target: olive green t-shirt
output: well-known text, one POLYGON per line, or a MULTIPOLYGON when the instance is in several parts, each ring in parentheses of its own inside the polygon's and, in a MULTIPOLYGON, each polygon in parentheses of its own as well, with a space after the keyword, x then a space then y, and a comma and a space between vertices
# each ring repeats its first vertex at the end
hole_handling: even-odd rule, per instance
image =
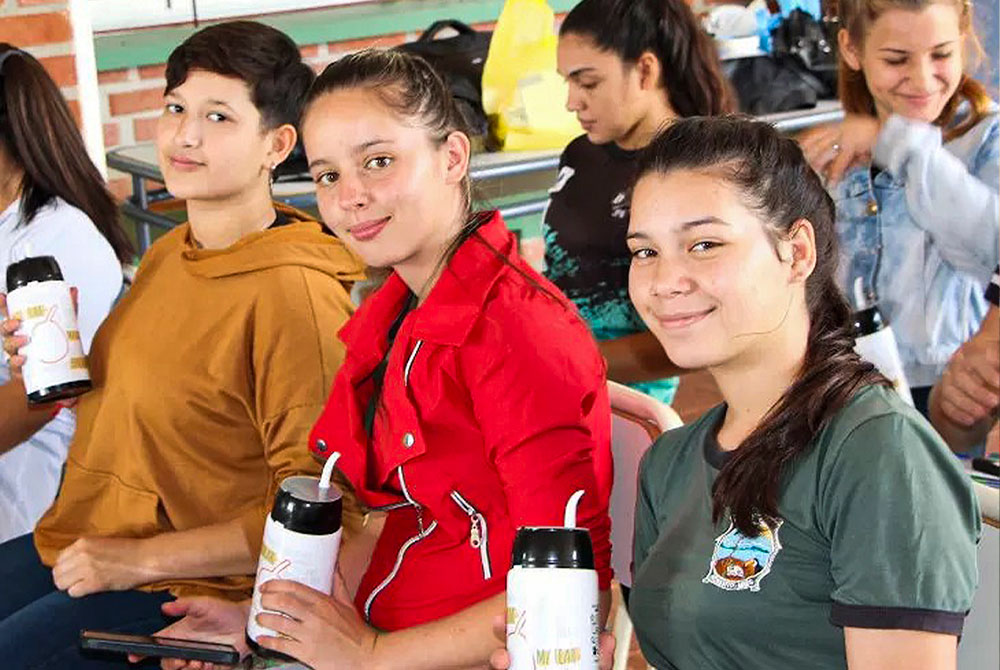
POLYGON ((733 529, 728 518, 714 525, 711 519, 711 484, 730 453, 722 451, 715 436, 727 410, 722 404, 693 423, 662 435, 644 458, 640 472, 635 535, 635 573, 629 608, 643 653, 655 668, 687 670, 727 669, 846 668, 843 627, 907 629, 959 634, 977 583, 976 549, 981 523, 977 502, 965 473, 930 425, 891 390, 873 386, 862 390, 840 410, 785 473, 779 500, 779 520, 753 539, 733 529))

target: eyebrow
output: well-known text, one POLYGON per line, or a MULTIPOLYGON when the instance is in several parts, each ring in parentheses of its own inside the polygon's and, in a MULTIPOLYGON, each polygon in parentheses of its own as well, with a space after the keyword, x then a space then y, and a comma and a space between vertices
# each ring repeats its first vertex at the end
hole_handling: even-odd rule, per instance
MULTIPOLYGON (((377 138, 365 142, 352 148, 352 154, 357 155, 363 153, 372 147, 382 144, 392 144, 391 140, 385 139, 377 138)), ((310 170, 314 167, 324 165, 330 165, 331 163, 325 159, 321 158, 318 158, 309 162, 308 167, 310 170)))
MULTIPOLYGON (((890 47, 884 47, 879 49, 879 51, 885 51, 903 54, 908 54, 911 52, 905 49, 901 49, 890 47)), ((954 44, 955 40, 948 40, 950 41, 943 42, 933 46, 930 50, 935 50, 947 46, 954 44)))
POLYGON ((703 225, 718 224, 727 226, 731 225, 726 221, 713 216, 710 216, 688 221, 681 224, 681 229, 686 231, 686 230, 703 225))
MULTIPOLYGON (((692 228, 704 225, 716 224, 728 226, 731 225, 726 221, 713 216, 709 216, 684 222, 680 226, 681 231, 686 231, 692 228)), ((628 234, 626 240, 638 239, 647 240, 651 239, 651 236, 641 231, 637 231, 628 234)))
POLYGON ((568 73, 567 78, 577 78, 582 75, 590 73, 596 73, 597 69, 591 66, 585 66, 576 69, 568 73))
POLYGON ((355 146, 352 150, 353 155, 363 153, 372 147, 381 144, 390 144, 392 140, 376 138, 355 146))
POLYGON ((232 111, 236 111, 233 107, 225 101, 216 99, 211 99, 207 101, 211 105, 215 105, 224 106, 232 111))

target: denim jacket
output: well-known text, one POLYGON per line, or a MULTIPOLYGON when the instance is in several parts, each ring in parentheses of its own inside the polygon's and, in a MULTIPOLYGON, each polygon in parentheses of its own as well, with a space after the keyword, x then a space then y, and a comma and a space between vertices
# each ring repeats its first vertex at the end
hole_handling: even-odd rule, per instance
POLYGON ((868 164, 852 169, 830 192, 837 205, 837 229, 841 244, 840 285, 853 304, 875 300, 895 332, 908 383, 914 387, 933 385, 953 352, 976 331, 988 307, 983 294, 1000 254, 1000 199, 997 192, 1000 179, 1000 120, 995 110, 963 135, 944 144, 940 127, 893 115, 885 123, 873 152, 874 174, 868 164))

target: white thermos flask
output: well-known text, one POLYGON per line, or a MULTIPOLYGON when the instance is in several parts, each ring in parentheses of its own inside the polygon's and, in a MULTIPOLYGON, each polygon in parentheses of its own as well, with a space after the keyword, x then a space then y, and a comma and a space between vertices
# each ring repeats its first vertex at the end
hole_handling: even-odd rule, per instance
POLYGON ((887 378, 904 401, 913 407, 913 401, 905 375, 895 336, 891 327, 878 308, 877 302, 869 302, 862 294, 860 277, 855 282, 854 290, 857 309, 852 316, 855 341, 855 351, 865 360, 871 363, 887 378))
POLYGON ((330 483, 333 467, 341 454, 334 452, 326 462, 320 478, 308 476, 295 476, 285 479, 279 487, 272 510, 266 521, 246 635, 249 644, 259 656, 289 660, 286 656, 265 649, 256 643, 260 635, 277 636, 275 632, 258 624, 255 617, 262 612, 272 612, 262 607, 260 587, 272 578, 296 581, 327 594, 332 593, 337 558, 341 539, 342 493, 330 483))
POLYGON ((564 670, 598 670, 599 611, 598 582, 591 539, 586 529, 576 527, 576 506, 584 492, 580 489, 567 502, 563 527, 519 527, 513 546, 512 565, 507 577, 506 642, 511 661, 510 670, 535 670, 541 668, 564 670))
POLYGON ((30 256, 11 264, 6 268, 7 306, 9 315, 22 321, 17 334, 28 336, 29 342, 20 352, 27 358, 22 372, 29 405, 49 403, 79 395, 91 389, 91 382, 69 287, 63 278, 59 264, 53 256, 30 256))

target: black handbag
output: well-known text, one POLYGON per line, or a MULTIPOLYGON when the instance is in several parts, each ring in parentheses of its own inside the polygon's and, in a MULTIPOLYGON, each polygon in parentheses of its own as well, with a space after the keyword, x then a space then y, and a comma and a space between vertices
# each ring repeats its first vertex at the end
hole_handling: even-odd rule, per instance
POLYGON ((818 100, 834 98, 836 94, 836 77, 837 55, 832 42, 827 38, 823 24, 801 10, 795 9, 771 31, 772 53, 762 56, 738 59, 724 63, 724 71, 734 86, 743 112, 758 115, 815 107, 818 100))
POLYGON ((493 32, 477 31, 461 21, 451 19, 436 21, 424 31, 416 41, 398 46, 398 50, 421 56, 435 69, 449 87, 454 98, 473 135, 487 135, 488 126, 482 103, 481 79, 493 32), (447 28, 451 28, 459 33, 455 37, 437 38, 438 33, 447 28))

